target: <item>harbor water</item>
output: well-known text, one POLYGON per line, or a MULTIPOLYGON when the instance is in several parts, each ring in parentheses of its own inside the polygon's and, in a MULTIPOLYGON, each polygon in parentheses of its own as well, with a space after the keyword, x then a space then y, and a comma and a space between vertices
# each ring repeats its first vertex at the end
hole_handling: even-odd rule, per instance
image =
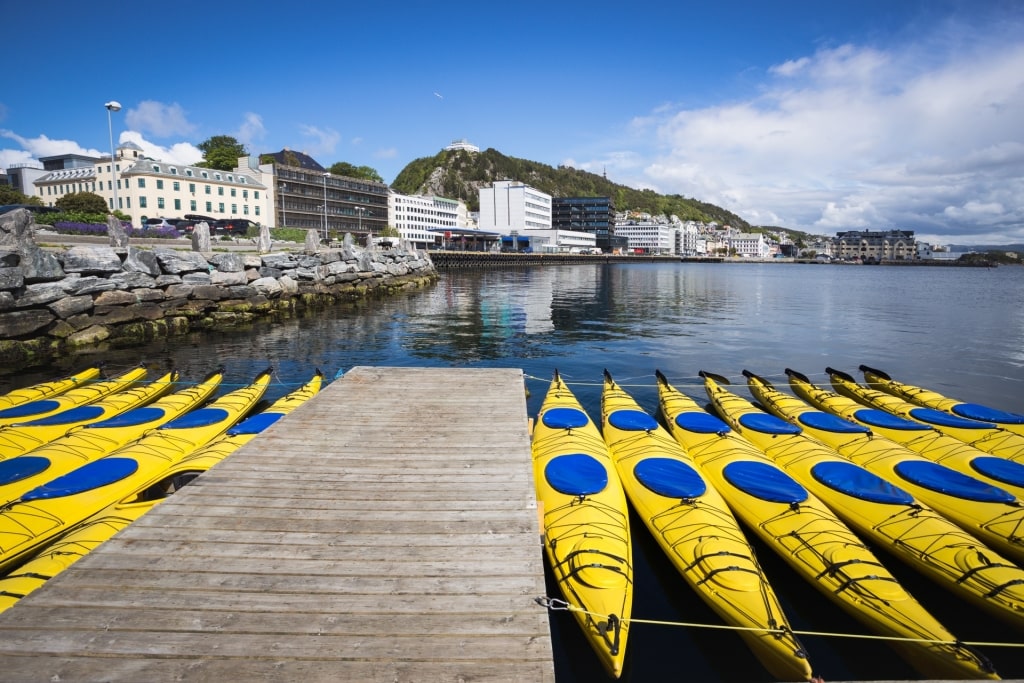
MULTIPOLYGON (((529 416, 535 416, 554 369, 562 374, 593 418, 598 419, 602 372, 606 369, 652 414, 657 410, 654 370, 661 370, 677 388, 706 404, 698 374, 702 369, 733 379, 737 393, 748 396, 741 373, 745 368, 786 388, 785 368, 792 368, 827 387, 826 366, 857 376, 860 363, 882 369, 899 381, 924 386, 958 399, 1024 413, 1024 267, 954 268, 758 264, 625 263, 446 272, 433 287, 392 298, 362 302, 275 323, 263 322, 231 332, 189 334, 130 349, 108 349, 63 360, 56 366, 0 373, 0 391, 50 379, 102 359, 111 373, 143 361, 160 371, 175 367, 185 380, 198 380, 220 365, 226 369, 226 390, 245 383, 271 365, 276 381, 265 397, 270 401, 302 383, 319 367, 329 379, 353 366, 516 367, 526 374, 529 416)), ((722 621, 688 588, 635 517, 635 617, 623 681, 701 680, 771 681, 734 632, 711 627, 722 621)), ((882 642, 835 636, 866 631, 805 583, 773 553, 752 540, 795 628, 810 634, 801 636, 815 670, 827 680, 912 680, 920 677, 882 642)), ((1001 643, 1024 643, 1024 634, 997 623, 880 553, 893 573, 962 641, 976 643, 1004 678, 1024 678, 1024 648, 1002 647, 1001 643)), ((606 680, 568 612, 551 613, 558 680, 562 683, 606 680)), ((446 420, 444 415, 423 414, 423 424, 446 420)), ((480 415, 480 429, 487 429, 487 415, 480 415)))

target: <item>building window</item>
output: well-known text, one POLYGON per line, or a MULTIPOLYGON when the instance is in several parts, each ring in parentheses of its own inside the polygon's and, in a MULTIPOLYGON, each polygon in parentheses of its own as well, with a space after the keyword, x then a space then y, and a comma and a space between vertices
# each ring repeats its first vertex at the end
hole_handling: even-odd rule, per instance
POLYGON ((139 207, 143 209, 147 208, 147 198, 144 196, 140 196, 139 199, 139 207))
POLYGON ((189 192, 194 195, 196 190, 196 185, 193 183, 189 183, 189 192))
POLYGON ((232 197, 236 197, 236 188, 232 187, 230 191, 230 196, 232 197))
POLYGON ((205 203, 205 209, 206 213, 210 213, 212 210, 212 202, 208 201, 206 202, 205 203))
POLYGON ((259 191, 254 191, 254 199, 258 201, 259 199, 259 191))
POLYGON ((174 181, 172 185, 173 185, 173 189, 175 192, 180 191, 180 184, 178 181, 174 181))
POLYGON ((232 204, 231 207, 231 212, 233 215, 237 213, 237 206, 236 204, 232 204))
POLYGON ((211 186, 209 185, 205 185, 205 194, 209 195, 212 193, 211 186))
POLYGON ((186 169, 185 174, 189 177, 193 177, 193 171, 190 169, 186 169))
POLYGON ((174 200, 174 208, 177 212, 181 210, 181 200, 176 198, 174 200))
POLYGON ((261 215, 260 214, 260 209, 257 205, 255 208, 254 206, 254 214, 257 216, 261 215))
POLYGON ((243 190, 243 191, 242 195, 243 199, 248 199, 248 190, 243 190))
POLYGON ((173 175, 177 175, 178 173, 176 168, 172 167, 170 169, 169 167, 169 172, 173 175))
POLYGON ((224 203, 218 203, 218 212, 220 213, 224 213, 224 203))
POLYGON ((158 173, 160 172, 160 168, 159 166, 154 164, 153 166, 152 164, 152 170, 154 173, 158 173))
POLYGON ((165 207, 164 199, 163 197, 159 197, 157 201, 158 203, 158 209, 163 210, 165 207))
POLYGON ((164 189, 162 179, 157 179, 156 182, 156 187, 159 191, 164 189))
POLYGON ((216 173, 214 176, 215 179, 219 181, 222 180, 222 177, 220 173, 216 173))
POLYGON ((204 171, 201 171, 201 177, 208 180, 209 176, 208 172, 204 171))
POLYGON ((145 178, 138 178, 138 187, 141 188, 145 188, 145 178))
POLYGON ((221 185, 221 187, 218 187, 218 196, 224 196, 224 189, 221 185))
POLYGON ((190 200, 190 211, 195 212, 197 209, 197 204, 196 200, 190 200))

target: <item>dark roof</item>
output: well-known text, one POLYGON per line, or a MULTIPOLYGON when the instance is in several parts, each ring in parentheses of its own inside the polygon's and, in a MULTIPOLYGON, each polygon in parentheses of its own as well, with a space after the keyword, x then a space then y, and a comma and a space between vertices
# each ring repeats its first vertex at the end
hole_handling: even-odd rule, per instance
POLYGON ((322 172, 327 170, 311 157, 304 153, 291 150, 286 148, 278 152, 260 154, 261 158, 269 156, 274 158, 275 164, 295 167, 322 172))

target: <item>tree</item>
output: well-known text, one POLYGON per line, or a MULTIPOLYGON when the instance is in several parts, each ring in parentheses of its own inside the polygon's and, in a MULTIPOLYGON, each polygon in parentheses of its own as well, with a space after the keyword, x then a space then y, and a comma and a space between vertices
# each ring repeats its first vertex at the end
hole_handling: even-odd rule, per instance
POLYGON ((227 171, 233 170, 237 166, 239 157, 248 156, 248 149, 233 136, 220 135, 211 137, 197 146, 204 154, 204 160, 195 166, 227 171))
POLYGON ((383 183, 383 179, 376 170, 368 166, 361 166, 357 167, 347 162, 336 162, 327 170, 332 174, 383 183))
POLYGON ((109 211, 107 203, 105 199, 99 195, 89 192, 76 192, 64 195, 55 201, 55 206, 66 213, 86 213, 107 214, 109 211))
POLYGON ((0 183, 0 205, 19 204, 43 205, 41 201, 38 197, 25 195, 11 186, 0 183))

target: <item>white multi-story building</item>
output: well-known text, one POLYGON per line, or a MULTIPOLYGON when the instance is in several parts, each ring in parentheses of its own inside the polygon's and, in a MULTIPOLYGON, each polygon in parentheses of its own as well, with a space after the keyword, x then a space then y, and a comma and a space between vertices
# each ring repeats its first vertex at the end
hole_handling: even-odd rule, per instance
POLYGON ((479 224, 480 230, 497 232, 506 235, 533 229, 552 229, 551 196, 520 182, 503 180, 494 182, 491 187, 481 187, 479 191, 480 207, 479 224))
POLYGON ((639 220, 629 219, 621 222, 617 219, 615 229, 616 236, 626 237, 628 242, 628 250, 633 253, 654 254, 676 254, 677 234, 677 227, 665 221, 657 221, 646 217, 639 220))
POLYGON ((765 237, 762 233, 739 233, 728 238, 729 248, 737 256, 748 258, 756 258, 761 259, 771 257, 771 247, 765 237))
POLYGON ((433 196, 404 195, 391 191, 388 196, 388 205, 390 224, 400 232, 402 239, 410 243, 413 248, 426 249, 433 246, 438 233, 453 228, 468 228, 468 213, 464 201, 433 196))
POLYGON ((475 153, 479 153, 479 147, 470 143, 465 139, 460 139, 454 141, 443 149, 446 151, 466 151, 475 153))
POLYGON ((167 217, 180 218, 189 213, 206 215, 215 218, 247 218, 260 224, 272 215, 272 198, 262 183, 246 174, 157 161, 143 157, 141 148, 129 141, 118 146, 113 160, 108 156, 97 160, 93 165, 63 169, 50 172, 35 180, 36 193, 45 204, 51 206, 60 198, 70 193, 91 192, 104 198, 109 208, 114 209, 114 185, 116 181, 118 209, 132 218, 133 222, 141 223, 143 217, 167 217))

